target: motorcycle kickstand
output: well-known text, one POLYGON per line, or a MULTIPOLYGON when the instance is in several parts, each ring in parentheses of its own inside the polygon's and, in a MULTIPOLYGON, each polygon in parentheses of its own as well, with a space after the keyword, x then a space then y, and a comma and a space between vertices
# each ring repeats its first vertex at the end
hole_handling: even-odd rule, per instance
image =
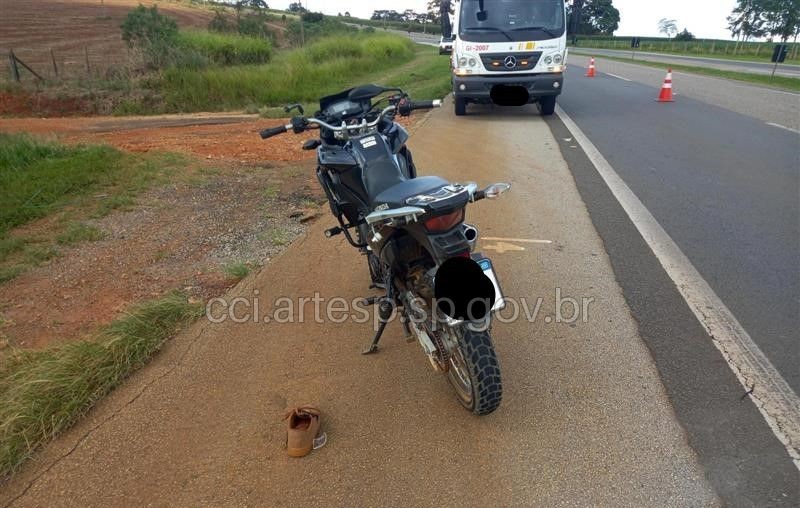
POLYGON ((367 355, 375 353, 378 351, 378 343, 383 333, 388 322, 386 321, 381 322, 377 331, 370 345, 366 350, 362 351, 362 355, 367 355))
POLYGON ((393 300, 393 293, 391 283, 393 276, 391 271, 386 278, 389 288, 386 297, 377 299, 377 310, 380 321, 379 327, 369 347, 361 353, 364 355, 372 354, 378 351, 378 344, 394 309, 393 300))

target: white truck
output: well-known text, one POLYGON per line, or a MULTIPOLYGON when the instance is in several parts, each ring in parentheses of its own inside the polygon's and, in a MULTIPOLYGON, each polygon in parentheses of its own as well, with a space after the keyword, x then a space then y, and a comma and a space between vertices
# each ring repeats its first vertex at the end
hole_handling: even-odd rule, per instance
POLYGON ((466 114, 467 103, 491 103, 507 106, 519 106, 536 102, 542 115, 553 115, 557 96, 561 93, 567 53, 566 42, 566 9, 564 0, 456 0, 454 7, 453 42, 451 61, 455 114, 460 116, 466 114))

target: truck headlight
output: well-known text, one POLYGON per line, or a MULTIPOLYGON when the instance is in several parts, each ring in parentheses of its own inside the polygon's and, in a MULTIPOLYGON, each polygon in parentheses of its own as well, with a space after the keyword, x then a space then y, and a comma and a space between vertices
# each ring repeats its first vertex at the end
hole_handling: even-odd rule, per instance
POLYGON ((553 62, 556 64, 560 64, 563 60, 563 59, 562 55, 558 54, 553 57, 553 62))
POLYGON ((468 61, 469 67, 475 67, 477 64, 477 62, 475 58, 469 58, 468 61))
POLYGON ((459 67, 466 67, 467 65, 468 60, 467 59, 465 56, 461 56, 458 61, 459 67))
POLYGON ((553 58, 550 56, 546 56, 544 59, 544 61, 546 65, 550 65, 553 61, 553 58))

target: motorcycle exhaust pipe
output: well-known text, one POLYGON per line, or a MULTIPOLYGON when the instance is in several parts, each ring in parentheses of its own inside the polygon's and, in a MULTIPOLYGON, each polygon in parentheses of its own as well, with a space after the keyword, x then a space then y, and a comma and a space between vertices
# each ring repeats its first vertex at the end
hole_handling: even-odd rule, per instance
POLYGON ((478 231, 476 227, 470 224, 462 224, 463 232, 469 245, 471 253, 475 250, 478 237, 478 231))
POLYGON ((447 260, 439 267, 435 275, 434 284, 434 295, 437 307, 442 313, 453 319, 465 321, 481 321, 489 314, 496 301, 494 285, 475 260, 465 257, 455 257, 447 260))

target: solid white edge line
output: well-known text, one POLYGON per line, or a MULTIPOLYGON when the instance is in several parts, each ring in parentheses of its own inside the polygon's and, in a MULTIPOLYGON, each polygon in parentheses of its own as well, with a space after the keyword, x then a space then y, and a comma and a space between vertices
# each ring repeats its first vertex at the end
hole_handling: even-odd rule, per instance
POLYGON ((633 80, 626 78, 619 76, 618 75, 606 72, 605 74, 621 80, 629 82, 633 80))
POLYGON ((721 353, 745 390, 749 392, 754 403, 775 435, 785 447, 796 467, 800 470, 800 399, 767 358, 727 307, 703 278, 676 244, 593 144, 572 119, 557 105, 555 111, 578 142, 661 264, 694 314, 710 335, 713 343, 721 353))
POLYGON ((785 130, 792 132, 796 134, 800 134, 800 130, 798 130, 788 127, 775 123, 769 122, 765 122, 767 126, 768 125, 771 126, 785 130))

